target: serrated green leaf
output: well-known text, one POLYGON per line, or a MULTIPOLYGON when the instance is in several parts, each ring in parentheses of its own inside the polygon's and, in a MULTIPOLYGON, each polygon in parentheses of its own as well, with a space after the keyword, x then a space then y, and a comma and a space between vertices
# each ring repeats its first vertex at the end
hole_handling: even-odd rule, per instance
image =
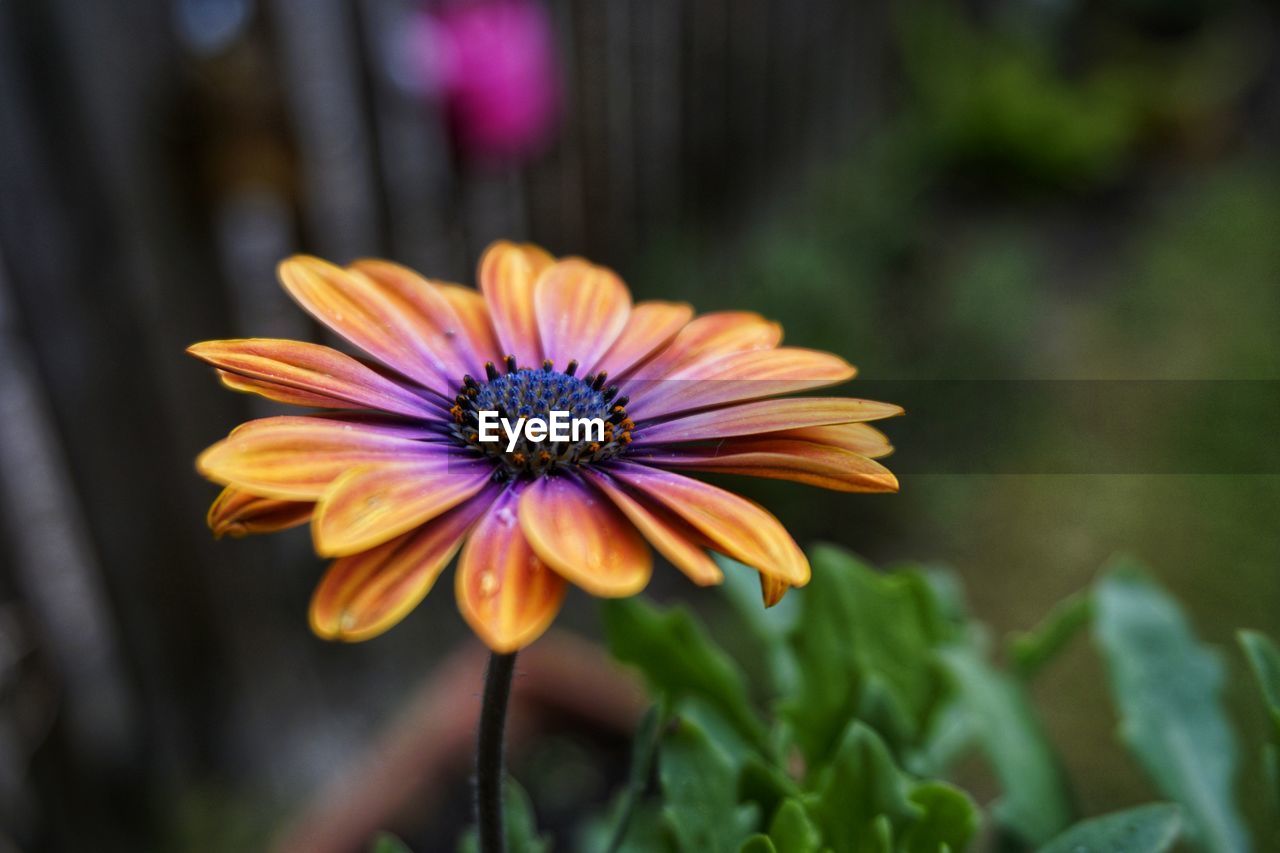
POLYGON ((925 781, 917 784, 910 792, 909 799, 923 810, 923 815, 900 834, 899 850, 903 853, 936 853, 965 850, 980 825, 980 810, 966 793, 942 781, 925 781))
POLYGON ((1151 804, 1083 821, 1071 827, 1042 848, 1039 853, 1163 853, 1171 848, 1178 838, 1180 821, 1178 807, 1170 804, 1151 804))
POLYGON ((1096 586, 1094 636, 1107 664, 1112 695, 1120 717, 1120 737, 1152 776, 1159 789, 1183 806, 1189 832, 1207 850, 1223 853, 1247 850, 1250 844, 1233 799, 1237 747, 1221 706, 1222 665, 1215 654, 1198 642, 1178 605, 1128 561, 1115 564, 1096 586))
POLYGON ((1087 625, 1092 617, 1092 598, 1086 593, 1077 593, 1058 603, 1038 625, 1029 631, 1014 635, 1010 642, 1010 654, 1016 674, 1025 681, 1033 678, 1040 669, 1064 649, 1078 632, 1087 625))
POLYGON ((757 748, 765 748, 766 729, 751 707, 741 672, 734 662, 714 643, 686 610, 677 607, 663 611, 637 598, 607 600, 603 604, 605 629, 610 649, 616 658, 639 669, 652 689, 673 704, 688 696, 698 697, 710 704, 757 748))
MULTIPOLYGON (((819 829, 826 846, 849 853, 870 853, 881 849, 886 836, 881 822, 891 829, 896 825, 905 825, 922 815, 922 809, 908 799, 908 782, 895 764, 887 747, 875 732, 857 720, 848 726, 834 756, 815 787, 815 796, 807 812, 819 829)), ((892 831, 887 837, 892 840, 892 831)))
POLYGON ((940 659, 952 676, 978 738, 1000 781, 1003 794, 994 809, 996 819, 1030 843, 1044 843, 1070 822, 1071 810, 1059 764, 1019 684, 1008 676, 992 668, 970 648, 956 646, 941 652, 940 659))
POLYGON ((736 773, 730 757, 714 744, 704 731, 690 720, 677 718, 673 723, 674 728, 663 736, 659 748, 659 776, 665 803, 664 816, 679 849, 685 853, 733 853, 751 832, 755 809, 738 807, 736 793, 736 773))
POLYGON ((811 765, 818 766, 827 758, 850 717, 869 715, 878 728, 897 741, 917 737, 938 697, 939 681, 931 666, 933 650, 951 630, 939 609, 928 581, 920 573, 880 574, 839 549, 823 545, 812 554, 813 578, 801 597, 801 617, 790 638, 799 674, 796 691, 781 703, 779 711, 811 765))
POLYGON ((375 838, 370 848, 370 853, 411 853, 410 849, 401 839, 390 833, 384 832, 380 832, 375 838))
POLYGON ((800 800, 792 798, 784 801, 778 808, 769 827, 769 835, 779 853, 817 853, 821 849, 822 837, 817 828, 809 818, 800 800))
MULTIPOLYGON (((504 821, 507 849, 508 853, 548 853, 551 849, 550 841, 540 836, 537 831, 533 807, 528 795, 518 783, 508 777, 504 795, 504 821)), ((465 833, 459 843, 459 853, 478 853, 478 839, 476 831, 473 827, 465 833)))

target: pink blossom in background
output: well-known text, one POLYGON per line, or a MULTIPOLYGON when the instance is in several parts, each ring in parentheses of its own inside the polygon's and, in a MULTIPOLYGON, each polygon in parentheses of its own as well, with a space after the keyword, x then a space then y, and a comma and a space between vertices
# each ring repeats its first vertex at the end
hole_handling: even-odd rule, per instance
POLYGON ((546 8, 535 0, 472 0, 449 4, 439 10, 420 14, 409 32, 409 59, 419 80, 444 101, 457 140, 465 152, 483 158, 518 158, 534 154, 548 143, 556 128, 560 104, 560 82, 553 28, 546 8))

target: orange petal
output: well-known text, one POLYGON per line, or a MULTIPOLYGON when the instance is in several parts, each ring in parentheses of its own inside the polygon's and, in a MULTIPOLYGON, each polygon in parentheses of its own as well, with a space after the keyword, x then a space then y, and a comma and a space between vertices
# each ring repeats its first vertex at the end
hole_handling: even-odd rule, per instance
MULTIPOLYGON (((482 376, 484 363, 495 358, 486 310, 483 315, 483 327, 477 328, 477 318, 471 309, 459 314, 455 298, 444 288, 461 289, 458 285, 447 285, 429 280, 407 267, 380 259, 360 259, 350 266, 353 273, 367 278, 390 293, 416 320, 422 340, 442 361, 451 378, 456 382, 465 374, 482 376)), ((470 291, 483 304, 483 298, 474 291, 470 291)))
POLYGON ((442 451, 400 460, 387 460, 351 469, 335 479, 317 504, 312 530, 316 551, 323 556, 345 556, 372 548, 424 523, 479 492, 492 477, 494 467, 487 461, 442 451))
POLYGON ((897 478, 886 468, 873 460, 842 448, 794 439, 770 438, 730 438, 708 449, 674 449, 668 452, 654 452, 643 457, 645 463, 667 468, 681 468, 699 471, 740 474, 765 478, 789 480, 843 492, 893 492, 898 490, 897 478))
POLYGON ((340 335, 389 367, 420 383, 443 393, 449 392, 460 380, 455 363, 445 357, 451 350, 441 342, 442 331, 424 322, 412 307, 366 277, 352 273, 320 259, 308 256, 294 256, 279 264, 279 276, 286 290, 308 313, 340 335))
POLYGON ((639 421, 669 414, 790 393, 841 383, 854 377, 856 369, 838 356, 821 351, 790 347, 733 353, 706 364, 701 363, 670 373, 668 377, 631 392, 631 400, 627 408, 633 419, 639 421))
POLYGON ((660 351, 652 358, 627 371, 626 375, 639 379, 661 379, 673 371, 718 358, 729 353, 774 348, 782 340, 782 329, 780 325, 752 312, 726 311, 703 314, 682 327, 668 346, 660 351))
POLYGON ((671 342, 678 333, 691 319, 694 310, 688 304, 653 301, 634 304, 626 325, 617 339, 595 367, 596 371, 604 371, 612 375, 621 375, 671 342))
POLYGON ((566 586, 564 580, 541 561, 527 542, 517 519, 518 489, 508 489, 476 526, 463 549, 456 575, 456 593, 460 611, 470 626, 493 651, 500 653, 514 652, 530 644, 548 628, 561 606, 566 586))
POLYGON ((604 473, 591 471, 587 475, 593 485, 605 494, 645 537, 654 548, 698 585, 703 586, 715 585, 723 582, 723 573, 700 543, 704 538, 686 523, 657 504, 645 503, 628 493, 604 473))
POLYGON ((312 630, 322 638, 350 642, 362 641, 382 633, 395 625, 423 599, 459 548, 468 529, 491 504, 496 494, 496 489, 485 491, 414 530, 370 550, 336 560, 330 566, 312 598, 309 617, 312 630))
POLYGON ((709 411, 662 420, 637 431, 647 443, 671 444, 694 441, 717 441, 724 438, 760 434, 775 434, 780 431, 881 419, 903 413, 896 405, 858 399, 825 397, 804 397, 791 399, 761 401, 729 406, 709 411))
POLYGON ((558 261, 538 278, 534 292, 534 302, 543 356, 562 367, 572 360, 578 360, 582 373, 594 372, 597 361, 611 346, 625 327, 631 311, 631 296, 622 281, 612 270, 591 264, 578 257, 558 261))
POLYGON ((818 443, 847 450, 872 459, 882 458, 891 454, 894 448, 886 435, 879 430, 865 423, 843 423, 827 426, 817 426, 785 430, 769 433, 768 438, 788 438, 818 443))
POLYGON ((501 352, 493 327, 487 303, 483 295, 472 287, 437 282, 437 287, 442 296, 448 300, 462 324, 464 332, 470 340, 472 349, 485 361, 492 361, 496 364, 505 354, 501 352))
POLYGON ((543 359, 534 304, 535 284, 540 274, 554 263, 554 258, 538 247, 528 244, 519 245, 505 241, 498 241, 491 245, 481 258, 478 275, 479 284, 488 304, 492 322, 504 354, 514 355, 521 366, 539 365, 543 359))
POLYGON ((211 506, 207 516, 208 525, 216 537, 228 536, 240 538, 249 534, 275 532, 304 524, 310 520, 314 507, 311 502, 286 501, 262 497, 228 486, 220 493, 211 506))
POLYGON ((763 573, 759 574, 763 601, 766 608, 772 607, 781 601, 791 586, 784 581, 763 573))
POLYGON ((360 407, 354 404, 341 401, 333 398, 299 390, 275 383, 248 378, 219 369, 217 373, 222 386, 234 391, 255 394, 270 400, 291 405, 315 408, 338 409, 355 409, 360 407))
POLYGON ((670 509, 707 537, 719 551, 758 570, 785 581, 793 586, 802 586, 809 581, 810 571, 807 559, 783 526, 774 516, 752 501, 714 486, 674 473, 634 463, 615 461, 609 468, 610 473, 670 509))
POLYGON ((325 346, 305 342, 271 339, 209 341, 192 345, 186 352, 218 368, 250 379, 334 400, 340 405, 348 405, 415 417, 431 415, 437 411, 418 395, 382 376, 351 357, 325 346))
POLYGON ((525 489, 518 507, 519 520, 527 540, 539 558, 567 580, 591 594, 602 597, 623 597, 635 594, 646 586, 652 571, 652 555, 644 540, 623 515, 597 493, 570 476, 540 477, 525 489))
POLYGON ((286 500, 316 501, 337 476, 356 466, 378 461, 409 457, 431 451, 433 445, 406 437, 405 431, 326 418, 285 416, 260 419, 244 424, 200 455, 196 464, 201 474, 218 483, 235 486, 262 496, 286 500))

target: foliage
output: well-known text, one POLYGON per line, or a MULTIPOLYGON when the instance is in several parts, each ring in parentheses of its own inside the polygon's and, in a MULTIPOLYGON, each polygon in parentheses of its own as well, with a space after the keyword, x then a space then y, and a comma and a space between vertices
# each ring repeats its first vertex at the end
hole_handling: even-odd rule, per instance
MULTIPOLYGON (((1194 635, 1176 603, 1130 561, 1115 561, 1094 584, 1054 609, 1038 627, 1011 640, 1012 671, 1001 669, 988 652, 987 631, 968 616, 953 577, 913 565, 884 574, 838 548, 820 547, 813 552, 813 580, 776 618, 742 593, 749 570, 726 561, 735 634, 747 634, 761 684, 750 683, 744 669, 682 607, 662 608, 637 598, 606 603, 605 622, 614 653, 644 675, 664 722, 645 726, 658 744, 644 749, 637 761, 658 763, 647 785, 630 785, 580 841, 580 850, 607 850, 602 840, 622 835, 630 852, 702 850, 763 853, 875 852, 936 853, 969 849, 981 835, 1000 849, 1161 851, 1180 839, 1202 850, 1249 850, 1249 839, 1234 802, 1235 737, 1220 705, 1221 663, 1194 635), (1089 630, 1108 670, 1123 744, 1172 804, 1152 804, 1078 822, 1067 779, 1028 694, 1027 683, 1083 630, 1089 630), (963 754, 977 754, 990 765, 1002 793, 982 805, 945 778, 963 754)), ((1279 659, 1261 637, 1242 639, 1273 703, 1279 659)))
MULTIPOLYGON (((1180 840, 1198 851, 1248 851, 1249 837, 1234 800, 1236 738, 1220 704, 1222 662, 1197 639, 1178 605, 1130 559, 1115 560, 1094 584, 1054 609, 1037 628, 1011 639, 1012 672, 992 662, 983 626, 968 617, 954 577, 915 566, 882 573, 837 548, 821 547, 812 552, 813 581, 778 612, 764 612, 742 593, 750 569, 724 561, 737 638, 749 638, 759 683, 751 683, 740 664, 682 607, 662 608, 637 598, 607 602, 604 620, 614 655, 639 670, 656 701, 635 739, 630 779, 605 812, 587 821, 575 841, 581 853, 959 853, 984 837, 984 847, 1007 850, 1161 853, 1180 840), (1106 669, 1120 727, 1118 739, 1172 803, 1157 803, 1078 821, 1069 784, 1028 693, 1027 681, 1082 632, 1090 632, 1106 669), (980 755, 992 769, 1001 793, 986 804, 947 780, 958 757, 980 755)), ((1267 755, 1273 759, 1280 742, 1280 650, 1262 635, 1243 631, 1239 640, 1258 680, 1272 729, 1267 755)), ((527 800, 517 790, 509 800, 512 851, 541 850, 527 800)))

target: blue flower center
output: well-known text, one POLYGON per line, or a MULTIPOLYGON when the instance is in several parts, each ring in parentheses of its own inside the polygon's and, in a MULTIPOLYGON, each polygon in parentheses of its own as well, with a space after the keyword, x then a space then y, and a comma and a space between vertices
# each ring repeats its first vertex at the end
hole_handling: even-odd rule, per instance
POLYGON ((492 363, 486 364, 486 382, 466 375, 451 411, 453 436, 462 444, 496 461, 501 478, 533 477, 604 461, 624 451, 633 439, 633 422, 626 416, 627 397, 618 397, 618 388, 608 385, 605 372, 576 377, 577 361, 572 362, 562 371, 555 370, 552 362, 546 360, 540 368, 519 368, 513 355, 505 357, 505 374, 492 363), (558 412, 572 438, 551 435, 531 439, 520 426, 536 419, 549 426, 558 412), (495 440, 482 440, 482 430, 489 438, 495 440))

